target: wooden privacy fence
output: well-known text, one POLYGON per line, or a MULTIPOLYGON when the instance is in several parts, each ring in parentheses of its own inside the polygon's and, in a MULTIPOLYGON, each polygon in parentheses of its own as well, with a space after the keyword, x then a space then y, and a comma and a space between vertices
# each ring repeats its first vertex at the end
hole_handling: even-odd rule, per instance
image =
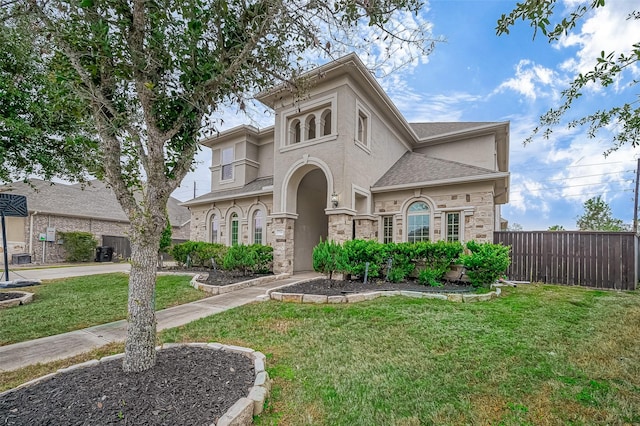
POLYGON ((622 290, 633 290, 637 288, 638 276, 638 237, 632 232, 543 231, 522 231, 514 232, 494 232, 494 242, 511 246, 511 264, 506 273, 509 279, 526 281, 573 285, 622 290))

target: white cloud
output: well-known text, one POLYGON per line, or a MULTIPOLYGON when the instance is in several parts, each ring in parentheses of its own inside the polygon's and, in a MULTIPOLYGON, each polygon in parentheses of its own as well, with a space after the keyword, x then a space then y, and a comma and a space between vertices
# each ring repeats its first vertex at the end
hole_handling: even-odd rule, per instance
MULTIPOLYGON (((583 22, 582 26, 560 39, 554 47, 559 49, 568 48, 578 48, 575 56, 566 60, 560 65, 560 69, 572 74, 585 73, 593 69, 597 59, 603 51, 607 54, 611 52, 616 52, 616 57, 621 53, 629 53, 633 43, 640 41, 640 27, 637 20, 627 19, 630 13, 638 7, 638 2, 627 0, 608 0, 605 6, 598 8, 583 22)), ((632 73, 637 74, 638 68, 633 66, 632 73)), ((593 90, 598 90, 600 86, 593 86, 593 90)))
POLYGON ((531 100, 536 100, 539 96, 548 97, 557 97, 557 85, 560 79, 557 73, 553 70, 538 64, 528 59, 521 59, 515 67, 515 76, 501 83, 493 93, 499 93, 508 89, 516 92, 531 100))

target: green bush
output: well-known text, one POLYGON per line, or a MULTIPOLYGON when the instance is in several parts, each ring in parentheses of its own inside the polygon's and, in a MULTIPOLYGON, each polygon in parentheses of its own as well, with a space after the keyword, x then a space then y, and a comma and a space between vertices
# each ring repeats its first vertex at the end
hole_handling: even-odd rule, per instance
MULTIPOLYGON (((391 268, 387 273, 389 281, 394 282, 399 282, 404 280, 414 272, 416 265, 415 260, 416 254, 415 243, 402 242, 404 243, 389 243, 384 245, 383 254, 384 259, 392 258, 391 268)), ((385 268, 388 266, 385 263, 385 268)))
POLYGON ((255 261, 256 261, 253 271, 254 273, 263 274, 271 273, 273 269, 273 247, 266 245, 254 244, 249 246, 250 250, 254 252, 255 261))
POLYGON ((96 248, 98 243, 91 233, 85 232, 59 232, 58 234, 63 241, 62 245, 66 254, 66 261, 71 262, 86 262, 94 260, 96 248))
POLYGON ((420 284, 436 287, 442 286, 442 283, 439 281, 442 277, 446 271, 427 268, 420 270, 418 276, 418 280, 420 284))
POLYGON ((337 272, 346 272, 347 268, 347 262, 346 253, 342 245, 339 244, 332 241, 322 241, 314 247, 312 257, 314 270, 329 276, 329 279, 332 279, 333 274, 337 272))
POLYGON ((170 254, 179 265, 184 265, 196 267, 212 267, 211 259, 213 258, 217 266, 221 267, 224 258, 228 248, 222 244, 192 241, 186 241, 186 242, 174 245, 170 250, 170 254))
POLYGON ((488 286, 497 280, 500 276, 508 267, 511 261, 509 253, 510 251, 510 246, 504 246, 500 244, 480 243, 469 241, 466 246, 470 253, 461 255, 460 259, 473 286, 477 287, 484 286, 488 286))
POLYGON ((345 242, 343 246, 345 252, 346 270, 347 273, 361 277, 364 277, 367 262, 369 262, 368 277, 373 278, 379 277, 385 261, 383 258, 383 249, 384 245, 374 240, 361 240, 358 239, 345 242))
POLYGON ((223 262, 223 268, 226 270, 233 270, 242 272, 242 275, 247 275, 254 270, 258 262, 258 258, 257 251, 252 249, 250 245, 238 244, 230 247, 225 256, 223 262))

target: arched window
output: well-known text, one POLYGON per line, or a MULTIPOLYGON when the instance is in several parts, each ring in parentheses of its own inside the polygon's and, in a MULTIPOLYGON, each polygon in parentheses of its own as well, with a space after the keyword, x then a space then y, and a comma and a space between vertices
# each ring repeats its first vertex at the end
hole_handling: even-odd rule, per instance
POLYGON ((322 124, 322 136, 326 136, 331 134, 332 132, 332 123, 331 121, 332 119, 330 110, 325 110, 322 114, 321 118, 322 124))
POLYGON ((237 245, 238 243, 239 231, 239 219, 237 213, 232 213, 230 221, 230 228, 231 230, 230 235, 231 239, 230 241, 231 245, 237 245))
POLYGON ((301 125, 300 121, 296 119, 291 123, 290 132, 290 142, 291 144, 295 143, 299 143, 301 140, 301 125))
POLYGON ((412 242, 429 241, 430 229, 430 210, 428 205, 425 202, 419 201, 410 205, 407 214, 407 241, 412 242))
POLYGON ((316 123, 315 116, 311 115, 307 120, 306 126, 306 130, 307 134, 306 140, 310 140, 315 138, 316 136, 316 123))
POLYGON ((264 220, 264 216, 262 210, 256 210, 253 215, 253 244, 263 244, 263 236, 264 220))
POLYGON ((358 116, 357 139, 360 142, 366 145, 368 144, 368 117, 363 113, 359 111, 358 116))
POLYGON ((211 243, 219 243, 219 219, 217 215, 213 215, 211 218, 211 228, 210 226, 211 243))

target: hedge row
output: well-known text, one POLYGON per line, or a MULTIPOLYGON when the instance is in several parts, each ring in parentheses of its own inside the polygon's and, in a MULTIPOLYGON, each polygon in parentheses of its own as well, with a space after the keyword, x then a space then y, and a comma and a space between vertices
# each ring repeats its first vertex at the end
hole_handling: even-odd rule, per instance
POLYGON ((471 283, 475 286, 487 285, 495 281, 506 269, 510 263, 509 247, 487 243, 468 242, 466 246, 467 253, 463 254, 465 248, 460 242, 446 242, 392 243, 384 244, 371 240, 350 240, 341 245, 331 241, 320 242, 313 250, 313 266, 316 271, 326 274, 332 279, 334 273, 341 273, 363 278, 368 264, 367 277, 372 278, 384 278, 392 282, 399 282, 415 276, 421 284, 436 286, 441 285, 441 281, 452 263, 460 261, 465 267, 471 283))
POLYGON ((221 244, 193 241, 186 241, 186 242, 174 245, 170 250, 170 254, 180 266, 213 268, 214 267, 225 270, 242 272, 245 275, 253 273, 267 273, 272 272, 273 258, 273 247, 258 244, 248 245, 236 245, 229 247, 221 244))

